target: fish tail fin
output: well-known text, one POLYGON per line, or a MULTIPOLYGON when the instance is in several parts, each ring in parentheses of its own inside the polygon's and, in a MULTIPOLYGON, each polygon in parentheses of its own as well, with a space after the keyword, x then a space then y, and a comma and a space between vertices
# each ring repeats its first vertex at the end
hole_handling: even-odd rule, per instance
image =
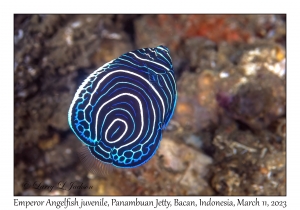
POLYGON ((105 163, 99 160, 95 157, 93 156, 91 152, 87 146, 83 146, 78 149, 79 160, 80 159, 86 169, 92 173, 97 176, 103 177, 107 177, 113 170, 113 165, 105 163))

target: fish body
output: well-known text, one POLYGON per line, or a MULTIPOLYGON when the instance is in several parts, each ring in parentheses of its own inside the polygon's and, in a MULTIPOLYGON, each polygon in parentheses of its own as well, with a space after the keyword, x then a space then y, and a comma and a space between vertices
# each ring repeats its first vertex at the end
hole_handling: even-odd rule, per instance
MULTIPOLYGON (((159 46, 155 48, 145 48, 126 53, 100 67, 87 77, 77 90, 70 107, 68 114, 68 121, 71 129, 85 146, 87 151, 92 155, 94 163, 111 165, 120 168, 130 168, 137 167, 149 161, 156 151, 162 138, 162 132, 168 124, 174 112, 177 99, 177 93, 171 57, 168 48, 164 46, 159 46)), ((85 151, 84 158, 88 155, 85 151)), ((91 161, 88 157, 86 160, 91 161)))

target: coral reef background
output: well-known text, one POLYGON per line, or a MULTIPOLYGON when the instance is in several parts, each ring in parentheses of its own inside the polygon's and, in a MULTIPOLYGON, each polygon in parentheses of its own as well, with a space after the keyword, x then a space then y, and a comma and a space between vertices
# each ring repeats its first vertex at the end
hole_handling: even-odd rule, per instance
POLYGON ((179 15, 15 15, 14 20, 14 187, 14 195, 286 195, 286 15, 179 15), (135 169, 116 170, 107 178, 96 177, 85 170, 76 153, 81 144, 68 126, 67 117, 68 109, 77 88, 86 77, 98 67, 128 51, 145 47, 155 47, 163 43, 170 49, 177 81, 179 96, 175 114, 163 136, 158 152, 148 163, 135 169), (75 187, 70 190, 62 190, 58 187, 62 185, 70 186, 72 182, 75 187), (93 186, 84 190, 79 186, 93 186), (52 190, 48 186, 55 186, 52 190))

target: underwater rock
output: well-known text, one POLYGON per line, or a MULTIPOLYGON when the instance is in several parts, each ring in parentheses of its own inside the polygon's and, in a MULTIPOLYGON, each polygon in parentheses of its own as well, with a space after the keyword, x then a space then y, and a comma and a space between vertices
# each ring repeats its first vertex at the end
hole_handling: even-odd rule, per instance
POLYGON ((196 150, 189 147, 184 144, 178 144, 170 139, 164 138, 161 142, 161 144, 158 150, 158 154, 162 157, 162 167, 173 173, 180 173, 181 175, 179 179, 179 183, 188 188, 187 195, 195 195, 202 192, 208 185, 204 178, 206 174, 207 176, 208 171, 208 167, 213 161, 210 157, 201 152, 196 150))
POLYGON ((219 105, 226 110, 226 114, 250 127, 251 129, 258 130, 268 127, 273 122, 280 117, 285 116, 286 99, 285 90, 285 65, 281 65, 280 62, 284 62, 284 52, 277 45, 267 44, 260 44, 258 43, 251 46, 249 50, 245 50, 242 54, 235 72, 230 72, 230 76, 222 78, 218 84, 217 98, 219 105))

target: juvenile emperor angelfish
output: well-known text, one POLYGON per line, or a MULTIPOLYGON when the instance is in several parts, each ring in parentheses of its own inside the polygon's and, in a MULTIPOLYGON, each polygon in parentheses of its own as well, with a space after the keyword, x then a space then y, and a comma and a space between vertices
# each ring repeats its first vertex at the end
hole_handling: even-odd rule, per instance
POLYGON ((100 67, 87 77, 77 90, 68 112, 68 121, 71 128, 78 138, 84 145, 81 150, 81 157, 85 164, 95 173, 103 173, 112 166, 119 168, 131 168, 140 166, 148 161, 152 158, 159 146, 162 136, 162 132, 168 124, 174 112, 177 99, 177 93, 173 67, 169 49, 164 46, 159 46, 155 48, 145 48, 126 53, 100 67))

